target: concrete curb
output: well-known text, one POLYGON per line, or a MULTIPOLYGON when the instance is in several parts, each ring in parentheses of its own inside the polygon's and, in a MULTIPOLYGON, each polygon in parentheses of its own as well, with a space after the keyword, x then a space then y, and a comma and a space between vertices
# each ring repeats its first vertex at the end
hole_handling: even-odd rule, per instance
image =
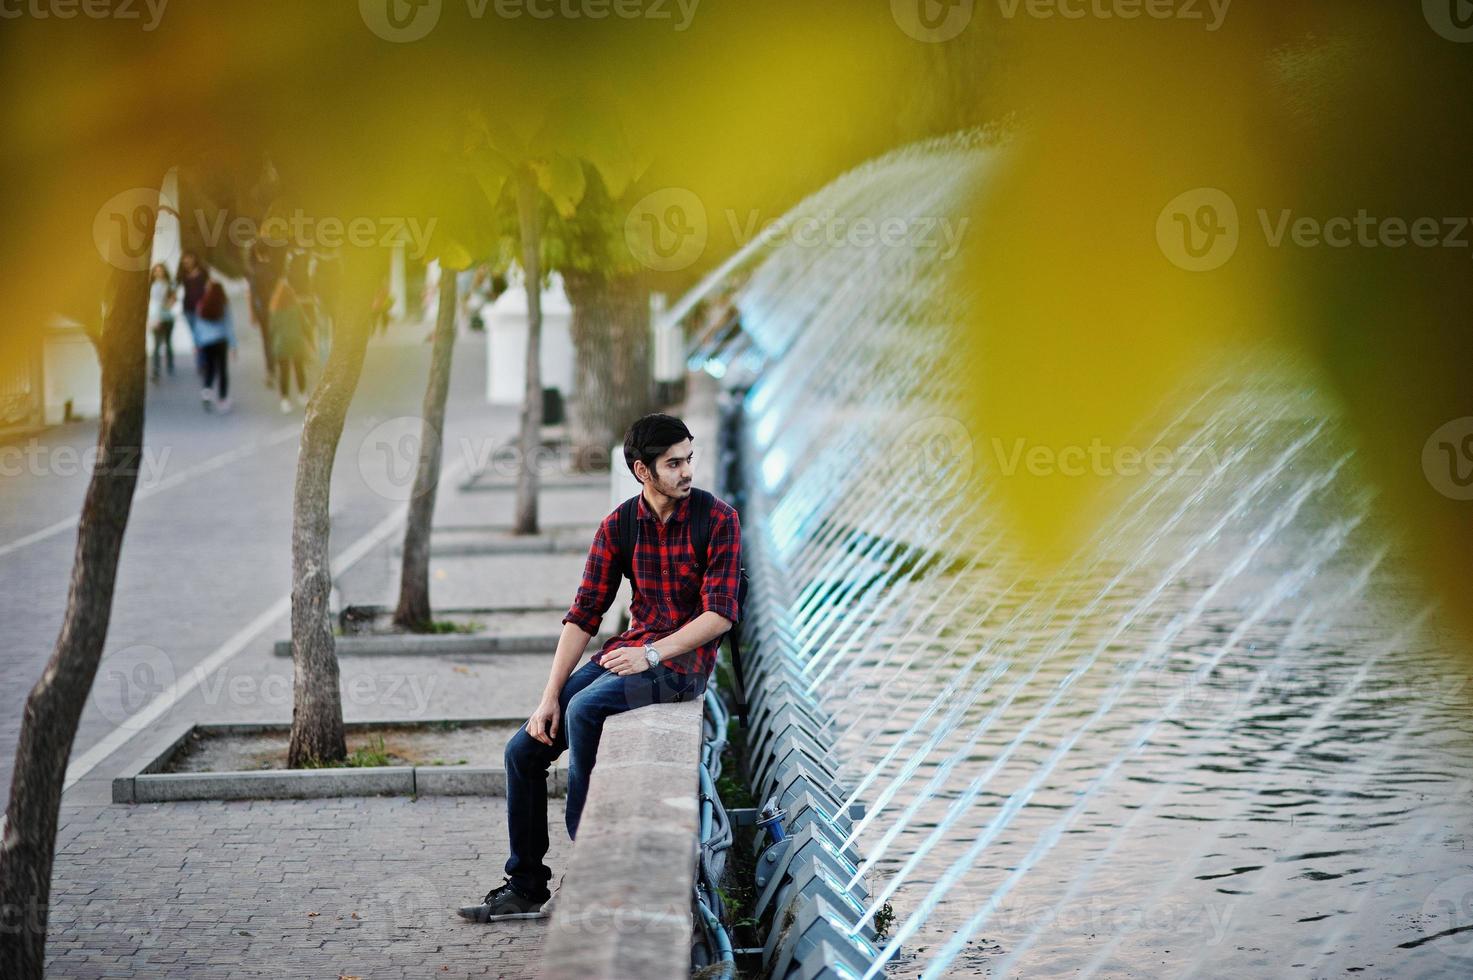
MULTIPOLYGON (((542 479, 537 482, 538 494, 548 490, 581 489, 607 489, 610 484, 610 476, 608 472, 598 472, 584 475, 562 477, 555 480, 542 479)), ((515 492, 518 481, 498 478, 482 478, 478 476, 461 483, 456 489, 460 492, 515 492)))
MULTIPOLYGON (((514 555, 586 554, 596 533, 596 524, 562 530, 556 529, 537 535, 515 536, 500 527, 472 527, 435 529, 431 538, 431 551, 435 558, 514 555)), ((402 557, 403 547, 402 542, 391 549, 391 554, 402 557)))
MULTIPOLYGON (((560 634, 517 634, 495 635, 471 634, 390 634, 358 636, 351 635, 334 637, 337 656, 395 655, 400 656, 434 656, 501 653, 506 654, 533 654, 551 657, 557 646, 560 634)), ((278 640, 273 645, 273 654, 278 657, 291 657, 291 640, 278 640)), ((614 633, 601 633, 590 641, 590 649, 598 649, 614 633)))
MULTIPOLYGON (((204 773, 166 773, 161 771, 186 739, 198 729, 224 735, 289 730, 289 725, 278 723, 180 725, 150 744, 147 750, 111 782, 113 804, 153 803, 200 800, 257 800, 323 798, 359 796, 505 796, 507 775, 502 767, 436 766, 406 766, 321 769, 228 771, 204 773)), ((469 724, 520 724, 522 719, 450 719, 345 723, 348 732, 409 725, 427 727, 447 721, 469 724)), ((567 770, 561 759, 548 771, 547 784, 548 796, 563 797, 567 789, 567 770)))
MULTIPOLYGON (((473 616, 490 617, 503 614, 545 613, 551 615, 565 613, 568 607, 566 603, 555 604, 437 607, 433 611, 438 616, 473 616)), ((389 605, 353 603, 344 611, 359 617, 388 620, 395 609, 389 605)))

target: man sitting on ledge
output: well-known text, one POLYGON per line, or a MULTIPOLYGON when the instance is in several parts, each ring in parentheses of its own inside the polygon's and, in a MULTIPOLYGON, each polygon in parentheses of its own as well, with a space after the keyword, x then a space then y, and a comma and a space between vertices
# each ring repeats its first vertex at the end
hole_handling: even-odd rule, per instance
POLYGON ((546 779, 550 765, 569 748, 566 824, 570 839, 575 837, 606 717, 649 704, 692 700, 702 696, 717 656, 719 639, 737 622, 740 573, 740 529, 736 510, 706 491, 692 488, 693 438, 682 420, 656 413, 637 420, 626 435, 624 460, 642 486, 641 493, 606 516, 598 527, 573 604, 566 615, 544 695, 527 722, 508 742, 505 752, 510 849, 505 882, 488 893, 480 904, 460 908, 460 916, 478 922, 549 915, 551 871, 543 861, 549 848, 546 779), (615 597, 624 568, 633 570, 629 629, 611 638, 580 669, 574 669, 615 597), (621 555, 621 541, 633 540, 632 563, 621 555), (704 553, 699 553, 699 525, 710 529, 704 553), (620 525, 622 515, 633 515, 633 533, 620 525))

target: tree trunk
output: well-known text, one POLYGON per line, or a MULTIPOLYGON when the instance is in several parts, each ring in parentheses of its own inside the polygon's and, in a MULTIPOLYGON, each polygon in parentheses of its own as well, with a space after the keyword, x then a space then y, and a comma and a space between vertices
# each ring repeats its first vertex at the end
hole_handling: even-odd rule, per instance
POLYGON ((525 167, 518 173, 517 200, 528 317, 526 356, 526 384, 520 424, 519 452, 521 465, 518 474, 514 533, 532 535, 538 534, 538 465, 541 459, 542 391, 540 365, 540 349, 542 321, 540 303, 541 272, 538 203, 539 190, 533 174, 525 167))
MULTIPOLYGON (((333 465, 347 411, 360 378, 368 335, 372 277, 358 274, 344 284, 342 315, 334 319, 329 358, 307 405, 303 424, 294 492, 291 625, 294 668, 294 706, 287 765, 295 769, 311 762, 337 762, 347 758, 337 663, 329 606, 331 585, 329 495, 333 465)), ((366 262, 366 257, 354 256, 355 261, 366 262)))
POLYGON ((91 476, 80 517, 65 618, 52 656, 26 701, 17 749, 9 803, 0 837, 0 976, 12 980, 38 980, 42 978, 56 832, 67 764, 81 713, 93 683, 107 635, 120 554, 137 479, 144 430, 146 339, 149 269, 134 272, 112 271, 109 284, 110 297, 100 343, 102 412, 98 438, 98 462, 91 476))
POLYGON ((564 279, 573 309, 571 330, 575 351, 576 384, 570 411, 574 469, 586 473, 619 464, 607 456, 635 420, 653 410, 649 290, 640 277, 607 278, 599 273, 567 272, 564 279))
POLYGON ((429 377, 423 404, 422 434, 416 475, 407 513, 401 569, 401 586, 398 604, 393 620, 395 625, 415 631, 425 630, 431 622, 429 587, 430 538, 442 458, 445 410, 449 387, 453 349, 456 336, 457 286, 454 270, 444 269, 441 274, 438 291, 438 310, 429 377))

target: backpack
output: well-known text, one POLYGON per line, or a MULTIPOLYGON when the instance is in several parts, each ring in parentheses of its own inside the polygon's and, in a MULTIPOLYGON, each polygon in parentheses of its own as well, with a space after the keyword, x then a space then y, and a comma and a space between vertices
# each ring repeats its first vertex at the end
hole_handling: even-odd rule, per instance
POLYGON ((224 316, 227 300, 223 289, 218 281, 211 279, 206 286, 198 304, 197 312, 200 317, 207 320, 218 321, 224 316))
MULTIPOLYGON (((747 707, 740 653, 740 622, 746 603, 749 580, 739 552, 738 558, 739 574, 737 602, 738 608, 738 620, 725 635, 731 659, 737 710, 744 727, 747 721, 747 707)), ((633 584, 633 556, 639 531, 637 506, 640 493, 622 502, 617 511, 617 528, 618 568, 625 578, 633 584)), ((689 518, 691 525, 691 540, 701 572, 705 573, 711 526, 711 514, 714 497, 710 492, 692 487, 689 518)))

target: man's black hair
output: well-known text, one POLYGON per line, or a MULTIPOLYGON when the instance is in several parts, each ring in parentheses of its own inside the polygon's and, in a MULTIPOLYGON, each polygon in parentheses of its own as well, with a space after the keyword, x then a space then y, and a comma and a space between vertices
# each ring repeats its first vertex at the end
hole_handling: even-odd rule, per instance
POLYGON ((667 414, 653 413, 641 418, 631 425, 625 439, 624 454, 628 468, 635 474, 635 460, 642 460, 652 473, 657 461, 669 448, 686 439, 694 439, 683 421, 667 414))

